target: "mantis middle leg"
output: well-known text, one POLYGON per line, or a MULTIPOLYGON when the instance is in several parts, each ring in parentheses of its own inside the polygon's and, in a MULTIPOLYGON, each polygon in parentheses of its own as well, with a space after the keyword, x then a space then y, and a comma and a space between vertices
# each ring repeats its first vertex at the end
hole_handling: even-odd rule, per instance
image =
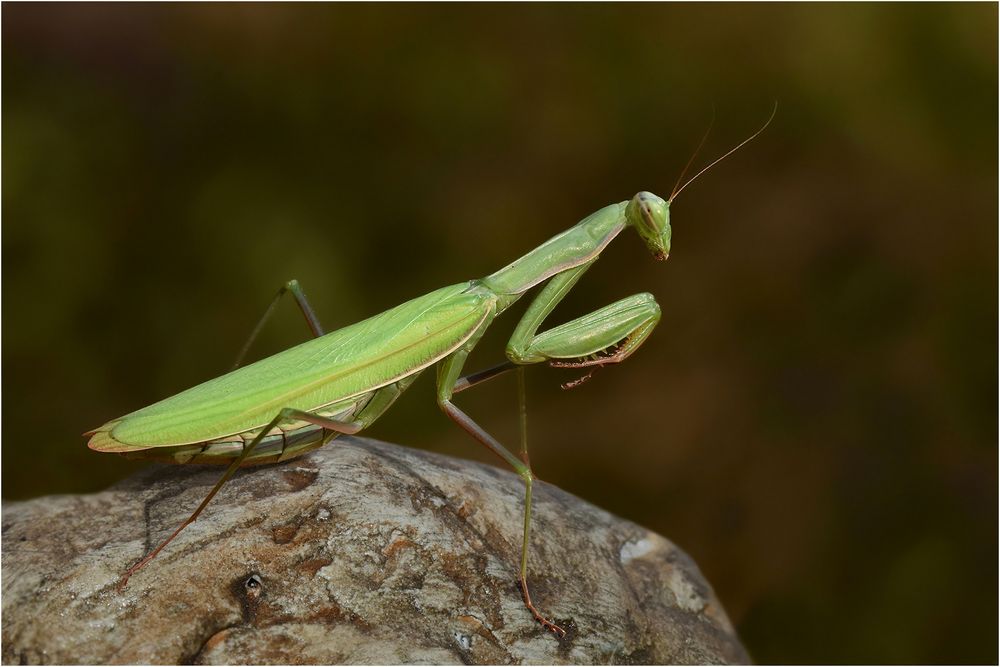
MULTIPOLYGON (((564 629, 541 614, 532 602, 527 585, 527 556, 529 547, 531 494, 534 477, 527 455, 526 442, 522 440, 522 457, 518 458, 470 417, 451 402, 457 384, 462 380, 466 380, 465 388, 472 385, 466 379, 459 377, 465 361, 486 328, 487 322, 477 333, 458 350, 438 365, 437 389, 439 405, 448 416, 477 440, 509 464, 525 482, 525 499, 524 532, 519 581, 526 607, 543 627, 560 637, 564 637, 566 633, 564 629)), ((504 371, 499 369, 496 374, 504 371)))

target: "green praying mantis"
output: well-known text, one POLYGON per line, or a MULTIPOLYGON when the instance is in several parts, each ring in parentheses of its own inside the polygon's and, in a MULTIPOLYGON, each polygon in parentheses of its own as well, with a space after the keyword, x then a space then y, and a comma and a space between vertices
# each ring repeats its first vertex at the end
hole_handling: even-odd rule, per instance
POLYGON ((233 371, 107 423, 85 434, 91 449, 142 459, 182 464, 229 464, 227 469, 194 512, 173 533, 121 575, 119 589, 194 521, 239 467, 289 460, 322 446, 342 434, 357 434, 380 418, 423 371, 436 364, 438 405, 447 416, 510 466, 525 484, 523 533, 518 585, 526 608, 540 625, 562 639, 566 631, 539 611, 532 601, 527 584, 533 474, 528 455, 524 417, 524 367, 544 363, 554 367, 584 369, 587 375, 563 387, 579 385, 597 368, 625 361, 645 342, 661 318, 660 306, 649 292, 632 295, 558 326, 539 332, 542 324, 604 250, 626 228, 634 229, 656 260, 667 260, 671 245, 670 204, 697 177, 764 131, 770 120, 763 127, 692 177, 666 199, 646 191, 601 209, 493 274, 438 289, 353 325, 326 334, 296 280, 281 288, 241 351, 233 371), (510 451, 453 403, 454 395, 511 370, 517 370, 522 435, 519 456, 510 451), (247 366, 238 367, 260 330, 286 292, 295 298, 315 338, 247 366), (532 288, 545 283, 515 327, 506 348, 507 361, 481 372, 463 375, 466 359, 495 320, 532 288))

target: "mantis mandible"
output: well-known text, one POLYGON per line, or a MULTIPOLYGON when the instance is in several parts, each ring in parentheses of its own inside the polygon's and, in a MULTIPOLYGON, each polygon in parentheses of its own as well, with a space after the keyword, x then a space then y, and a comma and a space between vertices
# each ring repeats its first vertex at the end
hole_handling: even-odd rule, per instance
MULTIPOLYGON (((135 458, 183 464, 229 464, 227 469, 194 512, 166 539, 122 574, 119 589, 194 520, 240 466, 286 461, 324 445, 340 435, 358 433, 380 418, 424 370, 436 364, 438 406, 457 424, 512 468, 525 482, 524 515, 519 584, 525 606, 538 623, 561 638, 566 631, 541 613, 532 602, 527 583, 533 472, 529 461, 524 424, 524 366, 545 363, 553 367, 586 369, 588 375, 564 386, 575 386, 600 367, 625 361, 643 344, 661 318, 660 307, 649 292, 633 295, 550 329, 539 331, 544 321, 610 243, 626 228, 634 229, 656 260, 667 260, 671 242, 670 205, 677 194, 719 160, 714 161, 666 199, 641 191, 630 199, 604 207, 493 274, 435 290, 368 319, 326 334, 297 281, 289 281, 277 294, 240 353, 234 371, 107 423, 88 433, 90 449, 135 458), (514 454, 453 403, 454 395, 511 370, 517 370, 522 434, 519 456, 514 454), (267 319, 285 293, 293 294, 315 338, 245 367, 238 366, 267 319), (492 322, 530 290, 545 283, 515 327, 506 348, 507 361, 485 371, 462 375, 466 360, 492 322)), ((723 156, 719 161, 758 135, 766 125, 723 156)))

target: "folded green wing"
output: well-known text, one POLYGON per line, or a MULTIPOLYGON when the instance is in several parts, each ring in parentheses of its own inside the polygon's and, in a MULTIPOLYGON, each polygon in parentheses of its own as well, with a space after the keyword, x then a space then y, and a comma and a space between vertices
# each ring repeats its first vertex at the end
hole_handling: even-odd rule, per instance
POLYGON ((363 321, 312 340, 202 384, 106 424, 95 431, 90 446, 101 451, 125 451, 205 441, 262 427, 286 407, 310 410, 384 386, 438 361, 461 345, 493 311, 497 299, 493 293, 475 283, 465 282, 435 291, 363 321))

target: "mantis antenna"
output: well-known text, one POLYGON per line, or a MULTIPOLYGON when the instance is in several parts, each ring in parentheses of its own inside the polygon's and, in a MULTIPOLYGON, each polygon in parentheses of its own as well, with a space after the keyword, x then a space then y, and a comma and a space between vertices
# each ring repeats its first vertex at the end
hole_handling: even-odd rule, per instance
POLYGON ((775 116, 778 106, 776 100, 771 114, 767 121, 758 130, 721 156, 699 171, 679 188, 672 193, 667 202, 671 202, 689 185, 704 173, 757 137, 766 129, 775 116))
POLYGON ((672 201, 677 192, 682 180, 703 146, 714 124, 715 116, 715 107, 713 103, 712 108, 712 116, 709 125, 695 150, 684 167, 673 187, 668 201, 672 201))

